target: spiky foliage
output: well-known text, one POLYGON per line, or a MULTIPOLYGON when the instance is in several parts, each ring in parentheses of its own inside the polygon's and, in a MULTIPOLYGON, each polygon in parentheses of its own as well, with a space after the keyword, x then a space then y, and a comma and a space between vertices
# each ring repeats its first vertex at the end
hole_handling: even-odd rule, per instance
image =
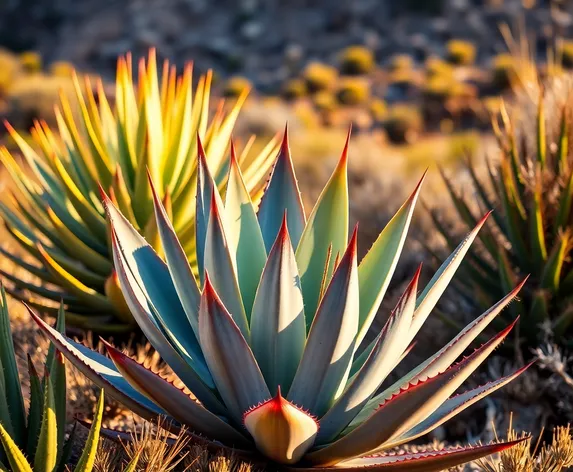
MULTIPOLYGON (((13 472, 54 472, 59 471, 92 472, 94 465, 100 439, 100 431, 104 409, 104 394, 102 389, 96 407, 95 416, 80 457, 73 470, 66 464, 70 457, 74 440, 75 426, 62 451, 59 447, 58 440, 59 429, 62 425, 58 423, 56 419, 54 393, 51 389, 49 379, 45 384, 47 388, 46 397, 43 409, 39 411, 42 415, 40 434, 37 440, 35 454, 25 453, 8 433, 1 422, 0 425, 0 439, 5 449, 8 463, 10 467, 3 466, 3 470, 13 472)), ((140 454, 136 454, 131 462, 123 469, 114 468, 115 471, 123 470, 123 472, 134 472, 140 454)))
MULTIPOLYGON (((53 470, 58 460, 64 464, 70 452, 65 445, 64 436, 66 421, 66 375, 64 359, 51 344, 44 362, 46 368, 42 379, 28 357, 28 372, 30 383, 30 395, 28 412, 25 408, 17 360, 15 354, 9 315, 4 287, 0 291, 0 441, 3 447, 0 451, 0 462, 9 463, 14 471, 27 470, 16 468, 15 463, 20 461, 24 453, 37 470, 53 470)), ((65 323, 63 310, 61 306, 56 330, 62 330, 65 323)))
MULTIPOLYGON (((480 243, 470 254, 459 288, 484 307, 525 274, 531 274, 530 281, 519 303, 513 305, 511 312, 523 314, 520 333, 525 341, 525 348, 535 347, 541 339, 545 328, 553 332, 557 341, 562 342, 571 329, 573 318, 572 290, 573 286, 572 242, 573 230, 572 210, 573 194, 573 150, 569 144, 570 132, 571 102, 566 99, 563 106, 557 106, 551 93, 537 99, 537 106, 527 106, 528 100, 509 111, 503 106, 500 121, 494 120, 500 151, 500 161, 490 168, 487 177, 479 177, 471 158, 467 162, 467 169, 473 183, 472 199, 476 197, 478 208, 497 208, 490 226, 480 237, 480 243), (551 105, 551 116, 546 116, 546 105, 551 105)), ((469 227, 478 219, 475 206, 467 191, 464 196, 451 180, 443 176, 460 220, 469 227)), ((454 232, 434 214, 436 226, 450 244, 454 244, 454 232)), ((568 96, 569 86, 559 92, 568 96)))
POLYGON ((449 282, 485 220, 481 220, 438 271, 418 298, 419 269, 375 340, 358 350, 371 326, 398 261, 420 188, 421 182, 380 235, 360 265, 357 260, 357 232, 348 240, 348 141, 336 168, 307 221, 298 189, 285 134, 282 146, 257 213, 248 193, 237 160, 232 153, 224 204, 200 147, 199 152, 196 229, 199 280, 195 278, 159 195, 154 191, 155 214, 167 262, 163 261, 109 199, 103 196, 111 224, 115 264, 125 298, 146 336, 200 403, 109 344, 105 344, 112 361, 53 330, 31 311, 32 317, 70 361, 141 416, 149 418, 162 413, 185 425, 213 449, 256 450, 271 460, 298 470, 404 470, 437 471, 510 447, 512 443, 422 453, 388 454, 389 449, 424 435, 460 411, 511 381, 520 371, 454 397, 450 397, 495 348, 506 338, 513 324, 460 362, 453 363, 517 293, 520 285, 448 343, 444 348, 382 392, 378 388, 400 361, 449 282))
MULTIPOLYGON (((43 310, 53 311, 45 300, 65 300, 69 323, 97 330, 125 330, 133 326, 133 319, 125 305, 112 270, 109 230, 102 205, 97 197, 99 182, 109 192, 114 202, 157 250, 161 251, 146 174, 148 168, 158 186, 158 191, 172 217, 177 232, 187 242, 186 253, 194 259, 195 178, 197 170, 197 137, 201 136, 210 157, 210 164, 218 186, 224 182, 229 164, 226 154, 234 125, 246 96, 246 92, 230 107, 221 102, 214 114, 210 106, 211 72, 200 78, 196 90, 192 89, 192 66, 188 64, 182 76, 177 77, 175 67, 166 61, 159 75, 153 50, 148 59, 139 61, 138 82, 133 82, 131 57, 120 58, 118 64, 114 106, 110 103, 102 83, 98 81, 93 92, 89 79, 84 91, 76 76, 74 81, 80 117, 75 117, 69 100, 64 94, 56 111, 58 132, 48 128, 45 123, 37 122, 32 132, 35 146, 31 146, 8 126, 25 159, 23 163, 0 147, 0 159, 15 184, 12 192, 2 192, 0 213, 8 230, 32 258, 32 262, 1 249, 2 254, 33 275, 48 283, 48 287, 22 280, 11 273, 1 274, 32 295, 28 299, 25 292, 9 290, 12 294, 43 310)), ((244 163, 246 184, 253 197, 262 188, 276 149, 274 139, 256 153, 249 153, 252 139, 244 149, 239 160, 244 163)))

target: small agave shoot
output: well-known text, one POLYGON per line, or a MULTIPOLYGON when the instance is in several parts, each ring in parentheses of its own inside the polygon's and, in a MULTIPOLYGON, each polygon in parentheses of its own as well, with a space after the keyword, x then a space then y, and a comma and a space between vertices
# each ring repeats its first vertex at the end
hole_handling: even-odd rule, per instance
MULTIPOLYGON (((0 146, 0 161, 6 169, 13 185, 0 196, 0 215, 8 231, 30 257, 26 259, 0 248, 0 253, 29 274, 42 280, 43 284, 31 283, 28 277, 0 269, 0 275, 26 292, 7 289, 12 295, 44 312, 55 311, 50 302, 64 300, 69 324, 102 332, 132 330, 135 324, 122 296, 114 272, 105 211, 99 199, 98 183, 104 187, 121 210, 156 250, 161 251, 146 172, 146 166, 152 175, 178 234, 186 243, 186 253, 195 267, 194 205, 197 159, 196 137, 201 135, 209 155, 209 165, 219 186, 223 184, 229 168, 228 147, 233 129, 247 95, 246 91, 231 105, 222 102, 213 110, 211 94, 211 71, 199 78, 195 88, 192 84, 192 64, 188 64, 179 77, 174 65, 164 62, 162 71, 152 50, 148 59, 139 61, 135 79, 130 55, 118 60, 114 104, 100 80, 93 86, 87 78, 85 87, 74 74, 78 112, 74 115, 71 101, 63 94, 56 110, 57 131, 38 121, 31 130, 32 144, 23 139, 10 125, 6 126, 24 159, 18 160, 4 147, 0 146)), ((279 144, 278 139, 271 140, 252 153, 253 137, 242 150, 240 160, 244 163, 246 185, 254 199, 261 193, 279 144)))
POLYGON ((392 385, 379 389, 402 357, 447 286, 483 224, 484 218, 445 262, 418 297, 419 269, 378 336, 361 351, 360 347, 380 305, 399 258, 420 188, 421 182, 380 235, 359 265, 357 260, 356 231, 348 238, 347 142, 342 157, 307 221, 303 208, 285 133, 285 137, 257 212, 254 207, 233 152, 224 200, 210 174, 203 149, 199 149, 196 219, 197 259, 201 277, 197 281, 158 195, 154 196, 155 214, 165 256, 165 263, 105 195, 105 204, 111 224, 114 261, 124 295, 142 331, 197 399, 191 397, 107 343, 109 359, 65 337, 30 312, 45 333, 80 370, 137 413, 147 419, 162 414, 192 430, 199 441, 209 441, 212 448, 231 448, 240 454, 259 453, 286 470, 379 470, 440 471, 510 447, 519 441, 422 453, 390 454, 388 450, 424 435, 480 399, 511 381, 524 370, 457 395, 452 395, 498 345, 505 339, 515 322, 470 355, 454 363, 485 328, 516 295, 523 283, 464 329, 442 349, 392 385))
MULTIPOLYGON (((75 425, 67 439, 65 438, 66 420, 66 375, 64 359, 51 343, 45 362, 45 371, 43 379, 39 375, 29 357, 28 360, 28 373, 30 385, 29 407, 25 407, 12 336, 10 321, 4 288, 0 286, 0 471, 25 472, 65 472, 72 453, 76 430, 75 425)), ((97 449, 104 407, 102 390, 96 409, 96 415, 81 456, 75 467, 73 472, 89 472, 93 470, 95 456, 97 449)), ((63 306, 60 306, 56 329, 63 332, 65 323, 63 306)), ((132 472, 135 468, 137 456, 123 472, 132 472)))

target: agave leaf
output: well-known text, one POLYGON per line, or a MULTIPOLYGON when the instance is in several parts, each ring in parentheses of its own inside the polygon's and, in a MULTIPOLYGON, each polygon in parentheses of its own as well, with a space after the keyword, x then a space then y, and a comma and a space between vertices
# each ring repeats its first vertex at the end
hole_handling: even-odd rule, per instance
POLYGON ((446 370, 484 330, 515 297, 527 280, 526 278, 514 288, 515 289, 471 323, 466 326, 463 330, 438 352, 419 365, 382 392, 374 396, 366 405, 351 424, 350 428, 357 426, 373 413, 384 400, 390 398, 403 387, 427 377, 432 377, 446 370))
MULTIPOLYGON (((239 114, 241 108, 245 102, 249 92, 250 91, 244 90, 233 105, 231 111, 227 114, 216 133, 209 141, 206 149, 210 159, 210 164, 215 176, 223 165, 233 129, 239 114)), ((203 104, 204 109, 203 112, 204 118, 202 121, 206 126, 208 112, 209 94, 212 75, 207 75, 208 83, 205 87, 204 91, 203 104)), ((199 135, 206 135, 204 129, 199 135)))
POLYGON ((29 354, 27 355, 30 386, 30 403, 26 425, 27 425, 27 430, 26 453, 31 460, 33 460, 37 447, 37 443, 40 431, 42 417, 43 401, 44 396, 41 382, 38 373, 34 367, 29 354))
POLYGON ((515 322, 476 351, 475 352, 441 374, 422 380, 415 384, 410 384, 390 399, 381 404, 376 411, 354 430, 324 448, 308 454, 307 459, 316 465, 333 465, 349 457, 356 457, 377 449, 387 444, 430 416, 454 392, 506 337, 513 326, 515 322))
POLYGON ((113 307, 108 299, 94 289, 87 286, 67 271, 51 257, 41 244, 38 244, 37 248, 40 257, 47 269, 63 288, 67 289, 69 292, 95 309, 105 312, 113 312, 113 307))
POLYGON ((103 208, 96 209, 92 205, 84 196, 74 181, 65 168, 64 164, 55 156, 53 156, 54 166, 66 190, 67 195, 75 209, 83 220, 87 228, 91 231, 99 238, 105 238, 107 233, 105 218, 102 216, 103 208))
MULTIPOLYGON (((52 381, 56 419, 56 425, 66 425, 66 405, 67 401, 66 388, 66 368, 63 356, 60 352, 56 350, 54 345, 50 344, 46 361, 46 365, 52 381)), ((59 309, 56 326, 56 328, 61 334, 65 333, 65 313, 63 303, 61 303, 59 309)), ((58 449, 61 450, 64 442, 65 432, 64 428, 58 428, 58 449)))
POLYGON ((144 292, 136 282, 131 272, 126 267, 119 249, 114 249, 113 253, 122 291, 134 317, 149 341, 166 361, 178 376, 200 401, 208 407, 211 411, 222 414, 226 411, 212 390, 213 382, 210 372, 206 384, 194 369, 188 354, 177 344, 172 344, 172 338, 168 338, 161 324, 157 312, 148 301, 144 292))
POLYGON ((235 259, 238 280, 244 307, 247 317, 250 318, 256 292, 266 260, 266 252, 262 234, 252 202, 236 158, 234 145, 231 143, 231 159, 225 199, 225 232, 231 253, 235 259))
POLYGON ((290 236, 293 248, 297 248, 306 223, 306 218, 290 152, 288 141, 288 129, 285 127, 281 148, 276 158, 270 178, 260 203, 258 213, 258 219, 267 252, 270 252, 280 228, 282 215, 276 209, 285 209, 290 236))
POLYGON ((166 415, 165 412, 132 387, 121 375, 114 366, 113 362, 104 356, 66 337, 48 325, 29 308, 28 309, 30 314, 41 330, 69 361, 89 379, 101 388, 105 388, 112 397, 122 403, 136 414, 148 420, 154 420, 160 415, 166 415))
POLYGON ((223 209, 223 204, 216 186, 209 169, 203 147, 199 136, 197 136, 197 144, 198 148, 197 155, 198 160, 197 165, 196 212, 195 216, 196 226, 196 249, 199 275, 202 284, 204 275, 204 259, 207 230, 212 204, 211 199, 213 194, 218 201, 218 207, 223 209))
POLYGON ((317 311, 316 316, 311 326, 308 338, 301 361, 288 394, 287 399, 293 403, 301 406, 318 417, 322 416, 330 407, 343 388, 348 377, 355 348, 355 342, 358 329, 358 313, 359 293, 356 255, 357 247, 357 231, 356 228, 348 247, 335 272, 317 311))
POLYGON ((271 396, 266 384, 249 345, 235 322, 233 317, 226 309, 211 283, 207 271, 205 277, 205 285, 201 300, 199 319, 200 342, 208 365, 218 390, 233 419, 240 424, 242 420, 243 413, 255 405, 268 400, 271 396))
POLYGON ((219 205, 216 195, 216 188, 213 189, 210 212, 205 242, 205 253, 204 264, 205 274, 209 272, 212 284, 219 294, 225 306, 233 316, 235 322, 247 340, 250 338, 249 325, 242 299, 238 281, 236 264, 229 245, 223 221, 222 209, 219 205))
POLYGON ((72 430, 66 440, 59 459, 58 466, 55 472, 67 472, 67 465, 70 461, 71 456, 73 449, 74 444, 76 437, 77 422, 74 422, 72 430))
POLYGON ((93 469, 97 452, 99 441, 99 432, 102 424, 103 414, 105 404, 104 399, 104 390, 102 389, 99 396, 95 411, 94 420, 91 427, 82 453, 74 470, 76 472, 91 472, 93 469))
POLYGON ((418 332, 432 310, 450 282, 468 250, 491 212, 486 214, 453 252, 444 262, 436 272, 418 299, 411 330, 414 332, 418 332))
POLYGON ((539 270, 547 259, 547 250, 545 238, 544 218, 542 204, 542 195, 543 189, 540 171, 542 170, 537 169, 533 192, 533 197, 531 200, 531 207, 528 218, 530 227, 531 255, 537 269, 539 270))
MULTIPOLYGON (((466 265, 466 270, 471 271, 472 279, 476 279, 480 286, 486 287, 488 292, 494 293, 498 287, 496 283, 492 281, 497 276, 497 271, 495 267, 481 255, 474 250, 470 250, 467 255, 468 259, 465 260, 471 263, 466 265)), ((454 250, 457 246, 457 235, 454 235, 440 220, 435 211, 432 210, 424 203, 435 227, 444 238, 450 250, 454 250)), ((427 251, 434 252, 426 244, 427 251)), ((460 284, 464 282, 463 278, 459 278, 460 284)), ((436 254, 433 258, 440 260, 436 254)))
POLYGON ((542 288, 551 290, 553 292, 557 291, 559 288, 563 266, 568 253, 568 249, 571 239, 571 235, 568 233, 564 233, 558 238, 544 267, 541 275, 540 286, 542 288))
MULTIPOLYGON (((13 423, 11 418, 9 406, 7 402, 7 392, 6 387, 3 376, 0 375, 0 424, 4 425, 8 435, 12 437, 14 436, 14 430, 13 423)), ((4 456, 0 451, 0 458, 4 458, 4 456)), ((0 361, 0 368, 2 368, 2 364, 0 361)))
POLYGON ((321 427, 317 440, 322 444, 331 441, 350 423, 380 386, 398 362, 402 353, 406 350, 410 341, 409 330, 414 312, 419 278, 421 271, 421 265, 405 291, 381 332, 376 339, 376 343, 363 366, 349 383, 344 392, 333 406, 321 420, 321 427))
MULTIPOLYGON (((89 269, 81 262, 76 259, 67 256, 65 253, 58 251, 46 246, 42 246, 46 253, 67 272, 81 282, 92 287, 103 287, 107 278, 89 269)), ((49 277, 56 279, 48 272, 47 272, 49 277)))
POLYGON ((89 246, 76 236, 64 221, 60 219, 50 206, 47 211, 48 216, 51 222, 54 226, 64 244, 73 250, 73 254, 78 254, 82 261, 90 268, 99 274, 106 275, 110 273, 112 268, 108 258, 104 256, 99 252, 89 246))
MULTIPOLYGON (((182 305, 178 297, 177 292, 167 266, 149 245, 130 224, 108 199, 106 205, 112 228, 112 246, 118 275, 121 281, 126 282, 132 285, 129 290, 133 293, 140 293, 143 297, 140 304, 148 308, 148 312, 172 345, 207 385, 213 385, 198 342, 182 305)), ((137 309, 130 305, 132 312, 137 309)), ((125 293, 126 288, 122 285, 122 289, 125 293)))
POLYGON ((34 459, 34 472, 52 472, 56 467, 58 451, 57 438, 58 434, 57 429, 57 424, 54 395, 52 381, 48 375, 45 382, 44 401, 43 414, 37 448, 34 459))
POLYGON ((279 389, 275 397, 245 413, 243 423, 254 439, 258 450, 264 453, 266 457, 283 464, 293 464, 298 462, 309 448, 313 446, 318 428, 318 422, 311 416, 283 398, 279 389))
MULTIPOLYGON (((307 222, 296 251, 296 256, 300 274, 305 305, 307 328, 312 323, 319 303, 319 293, 330 246, 333 254, 343 253, 347 245, 348 237, 348 183, 347 178, 348 150, 350 134, 349 131, 345 146, 338 164, 320 196, 307 222), (331 215, 338 215, 334 219, 331 215)), ((331 263, 326 269, 328 280, 333 268, 331 263)))
POLYGON ((0 440, 8 457, 8 461, 13 472, 33 472, 32 467, 30 466, 23 453, 19 450, 17 445, 0 422, 0 440))
POLYGON ((119 351, 104 341, 107 350, 112 360, 118 369, 129 382, 155 403, 160 406, 178 421, 191 427, 193 432, 225 443, 229 445, 248 447, 250 444, 242 434, 220 418, 212 413, 171 383, 119 351))
MULTIPOLYGON (((0 366, 2 366, 0 373, 0 377, 3 377, 4 392, 9 413, 10 422, 13 428, 13 432, 8 427, 8 431, 14 435, 14 439, 21 444, 24 437, 25 411, 19 376, 14 348, 7 302, 4 287, 0 285, 0 366)), ((7 419, 3 414, 2 419, 7 419)))
POLYGON ((512 182, 511 171, 506 161, 502 161, 501 166, 501 173, 499 185, 503 210, 507 223, 505 226, 506 231, 505 235, 510 242, 515 251, 517 256, 524 267, 529 267, 529 262, 530 258, 523 239, 524 230, 523 225, 526 218, 522 213, 514 196, 516 191, 512 182))
POLYGON ((390 282, 399 259, 409 227, 411 219, 426 173, 425 172, 411 195, 386 226, 362 261, 359 266, 360 304, 360 329, 357 340, 357 347, 362 342, 367 333, 376 314, 390 282))
POLYGON ((439 408, 426 419, 398 437, 390 444, 383 446, 385 450, 411 441, 427 434, 459 413, 480 400, 511 382, 529 368, 534 363, 530 363, 514 372, 514 373, 483 385, 454 396, 445 401, 439 408))
MULTIPOLYGON (((272 164, 276 161, 276 157, 280 151, 280 141, 278 132, 255 157, 255 159, 249 160, 250 164, 244 171, 244 179, 252 198, 254 206, 260 206, 260 202, 263 196, 266 182, 270 179, 269 168, 272 168, 272 164)), ((242 154, 246 157, 245 150, 249 150, 247 145, 243 150, 242 154)), ((242 155, 239 163, 245 161, 242 155)))
POLYGON ((458 466, 507 449, 528 439, 522 438, 515 441, 478 446, 469 446, 425 452, 396 454, 388 454, 369 456, 348 460, 340 463, 333 467, 319 467, 296 469, 305 472, 337 470, 348 472, 375 472, 379 471, 422 472, 437 472, 450 469, 458 466))
POLYGON ((141 455, 143 450, 139 450, 135 455, 132 460, 128 463, 123 471, 124 472, 135 472, 141 455))
POLYGON ((540 96, 538 100, 538 106, 537 129, 537 159, 540 165, 541 169, 543 169, 546 163, 547 158, 546 156, 547 152, 546 137, 545 114, 543 97, 542 95, 543 93, 540 89, 540 96))
POLYGON ((288 392, 300 362, 306 341, 306 328, 303 299, 295 256, 287 227, 287 215, 285 215, 276 240, 270 251, 256 294, 251 317, 251 348, 270 390, 275 391, 279 386, 288 392))
POLYGON ((154 210, 162 246, 164 250, 169 271, 179 298, 195 335, 198 339, 198 315, 200 299, 200 291, 195 277, 179 240, 155 189, 149 174, 149 182, 151 186, 154 202, 154 210))

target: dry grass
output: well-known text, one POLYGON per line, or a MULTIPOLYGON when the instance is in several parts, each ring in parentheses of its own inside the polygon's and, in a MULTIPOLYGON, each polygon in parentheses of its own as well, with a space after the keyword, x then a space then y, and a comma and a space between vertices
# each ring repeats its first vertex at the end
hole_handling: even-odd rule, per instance
POLYGON ((163 430, 160 420, 156 424, 144 423, 140 431, 133 434, 131 441, 118 442, 109 440, 105 440, 99 445, 94 470, 98 472, 120 471, 127 464, 139 456, 136 468, 136 472, 261 472, 263 471, 236 457, 222 454, 211 454, 204 447, 191 443, 190 436, 183 430, 177 437, 163 430))
POLYGON ((531 438, 525 433, 517 433, 510 424, 507 434, 507 440, 511 441, 522 438, 527 437, 528 439, 516 446, 504 451, 495 457, 490 457, 476 462, 478 469, 484 472, 559 472, 567 470, 573 465, 573 438, 571 433, 570 426, 558 427, 554 430, 552 442, 544 445, 540 448, 539 441, 533 448, 531 438))

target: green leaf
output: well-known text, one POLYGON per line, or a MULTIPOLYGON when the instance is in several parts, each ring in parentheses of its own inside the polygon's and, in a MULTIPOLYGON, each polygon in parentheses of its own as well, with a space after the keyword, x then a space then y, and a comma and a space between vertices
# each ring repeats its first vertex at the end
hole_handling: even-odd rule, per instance
POLYGON ((34 460, 34 472, 53 472, 56 466, 58 453, 58 428, 55 407, 55 402, 52 381, 48 375, 45 382, 44 401, 43 414, 38 444, 34 460))
POLYGON ((458 414, 470 406, 506 385, 515 379, 531 366, 532 362, 511 374, 486 384, 453 396, 447 400, 433 413, 425 420, 413 427, 413 428, 394 440, 388 447, 394 447, 414 440, 429 433, 439 426, 458 414))
POLYGON ((100 354, 66 337, 48 325, 32 311, 28 308, 30 314, 41 330, 56 346, 59 351, 80 371, 89 379, 101 388, 105 388, 108 393, 136 414, 148 420, 154 420, 160 415, 167 415, 164 411, 131 386, 117 370, 112 361, 100 354))
MULTIPOLYGON (((131 285, 130 292, 142 294, 141 306, 147 307, 147 313, 151 316, 154 323, 177 352, 207 385, 212 386, 212 380, 205 363, 200 346, 178 297, 177 292, 167 266, 146 241, 106 197, 106 207, 112 227, 112 247, 119 279, 131 285)), ((130 305, 127 301, 135 317, 136 307, 130 305)), ((124 294, 126 288, 121 285, 124 294)))
POLYGON ((543 94, 541 91, 538 101, 537 131, 537 159, 541 166, 542 171, 547 161, 546 154, 547 152, 546 137, 545 116, 543 94))
POLYGON ((467 326, 454 338, 434 355, 428 358, 414 369, 378 394, 371 399, 352 422, 349 428, 354 428, 360 424, 374 412, 382 402, 409 385, 422 379, 434 376, 450 367, 453 363, 485 329, 490 323, 494 322, 496 318, 510 303, 514 299, 526 282, 527 277, 502 299, 467 326))
POLYGON ((67 472, 67 466, 70 461, 71 455, 72 455, 75 438, 76 436, 77 422, 74 422, 73 428, 64 444, 58 463, 57 472, 67 472))
POLYGON ((243 413, 253 406, 269 399, 271 395, 249 345, 229 312, 219 297, 210 281, 210 274, 206 271, 205 278, 205 285, 201 300, 199 320, 200 339, 207 363, 220 395, 234 420, 241 424, 243 413))
POLYGON ((421 294, 418 298, 416 311, 414 315, 413 325, 412 329, 417 332, 425 321, 443 293, 446 289, 481 228, 482 228, 491 211, 481 219, 476 226, 466 237, 445 261, 436 272, 421 294))
MULTIPOLYGON (((349 132, 345 146, 338 164, 320 196, 309 218, 296 251, 296 256, 301 279, 306 316, 307 328, 311 325, 320 301, 319 295, 330 247, 333 254, 343 253, 347 245, 348 237, 348 181, 347 177, 348 151, 350 132, 349 132)), ((326 272, 328 281, 333 269, 334 262, 332 257, 326 272)))
POLYGON ((453 392, 460 386, 506 337, 515 323, 507 328, 469 356, 444 372, 417 383, 409 385, 380 406, 375 412, 356 428, 340 439, 323 448, 309 454, 306 458, 312 463, 318 465, 333 465, 349 457, 356 457, 381 448, 427 418, 442 405, 453 392))
POLYGON ((7 432, 0 422, 0 439, 8 457, 8 461, 13 472, 34 472, 23 454, 18 448, 14 441, 7 432))
POLYGON ((196 338, 198 338, 198 317, 200 298, 200 293, 197 281, 192 271, 184 251, 172 225, 156 191, 150 176, 149 176, 154 202, 154 208, 157 225, 163 249, 165 253, 168 268, 179 298, 192 328, 196 338))
POLYGON ((320 430, 317 440, 320 445, 331 441, 351 422, 381 385, 399 361, 403 352, 407 349, 413 337, 409 332, 415 308, 418 283, 421 271, 420 266, 379 335, 369 356, 355 376, 350 380, 344 392, 338 399, 334 405, 320 420, 320 430))
POLYGON ((214 187, 211 199, 211 206, 205 241, 205 253, 204 264, 205 274, 209 272, 212 284, 221 298, 226 308, 233 314, 234 320, 246 339, 250 339, 250 333, 248 320, 243 303, 237 275, 237 269, 226 232, 222 210, 216 197, 216 191, 214 187))
POLYGON ((531 256, 538 270, 542 267, 547 258, 547 249, 546 247, 544 221, 542 203, 543 196, 542 194, 543 190, 541 178, 541 174, 537 173, 533 191, 533 197, 530 202, 531 204, 531 210, 529 215, 531 250, 531 256))
POLYGON ((234 145, 231 145, 231 159, 225 199, 224 219, 225 225, 225 232, 231 253, 235 257, 238 282, 245 311, 248 319, 250 318, 256 292, 266 260, 267 255, 263 238, 252 201, 244 181, 235 153, 234 145))
POLYGON ((249 441, 234 428, 217 416, 206 409, 183 391, 153 372, 104 341, 107 351, 118 370, 128 382, 142 392, 179 422, 186 425, 195 433, 237 447, 249 447, 249 441))
MULTIPOLYGON (((67 385, 66 378, 66 368, 63 356, 60 352, 56 350, 53 344, 51 343, 46 361, 51 380, 53 381, 55 405, 56 417, 57 425, 61 425, 58 431, 58 450, 61 452, 64 442, 65 434, 65 430, 62 426, 66 424, 66 410, 67 396, 66 389, 67 385)), ((56 328, 62 335, 65 331, 65 315, 64 306, 62 302, 60 305, 56 328)))
POLYGON ((258 287, 251 317, 251 347, 271 392, 281 387, 284 391, 288 392, 300 362, 306 341, 306 328, 303 299, 295 256, 287 227, 287 216, 285 215, 276 240, 270 251, 267 262, 258 287))
POLYGON ((35 368, 29 355, 28 356, 28 367, 30 383, 30 404, 27 421, 27 431, 26 452, 29 458, 33 461, 37 449, 37 445, 42 421, 42 415, 44 394, 42 384, 39 376, 35 368))
POLYGON ((140 449, 135 455, 133 458, 127 465, 123 472, 135 472, 142 452, 140 449))
POLYGON ((323 416, 341 393, 347 380, 356 346, 356 337, 358 330, 358 319, 359 295, 357 261, 357 231, 355 230, 347 250, 342 258, 322 299, 311 327, 301 361, 286 399, 319 417, 323 416))
POLYGON ((23 443, 25 431, 25 411, 24 404, 14 348, 8 308, 4 286, 0 286, 0 364, 2 367, 6 398, 7 403, 10 413, 11 422, 13 427, 14 440, 19 444, 23 443))
POLYGON ((92 472, 94 465, 98 447, 100 430, 102 422, 105 402, 104 401, 104 390, 102 389, 97 403, 93 422, 91 427, 82 453, 74 470, 76 472, 92 472))
POLYGON ((567 255, 568 247, 570 243, 570 233, 563 233, 556 242, 546 263, 541 274, 540 287, 546 289, 553 291, 557 291, 559 289, 561 278, 561 274, 567 255))
POLYGON ((288 131, 286 126, 280 150, 273 167, 269 182, 260 203, 258 213, 258 219, 267 252, 271 250, 281 226, 281 219, 283 215, 276 209, 285 209, 290 236, 293 248, 297 248, 306 224, 306 218, 290 152, 288 141, 288 131))
POLYGON ((360 309, 359 332, 357 340, 357 347, 363 341, 378 310, 392 277, 402 251, 416 203, 426 174, 424 174, 411 195, 396 213, 377 238, 373 245, 359 265, 358 270, 360 293, 360 309))

